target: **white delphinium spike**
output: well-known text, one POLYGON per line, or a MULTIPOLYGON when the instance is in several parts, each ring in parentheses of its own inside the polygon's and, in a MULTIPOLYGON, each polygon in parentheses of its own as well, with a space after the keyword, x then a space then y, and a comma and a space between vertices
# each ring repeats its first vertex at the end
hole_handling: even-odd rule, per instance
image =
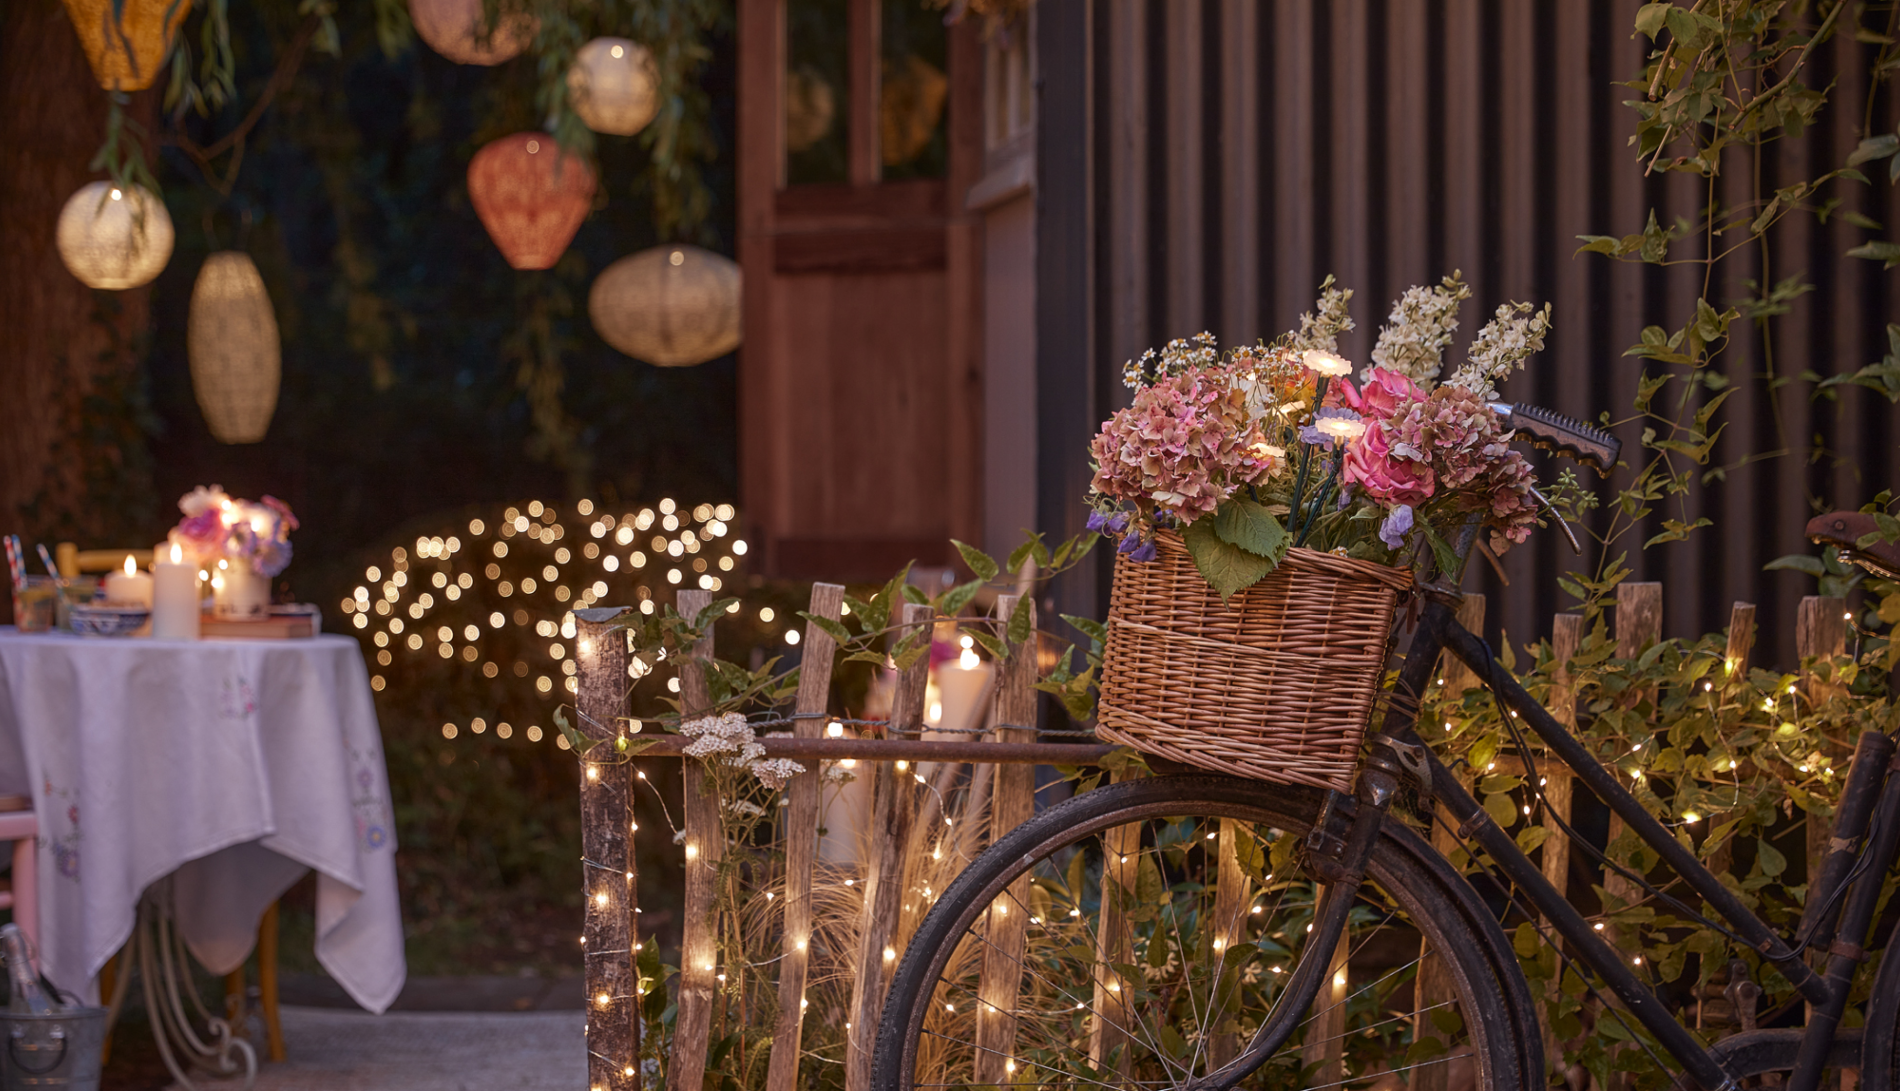
POLYGON ((1443 364, 1442 355, 1459 324, 1456 316, 1463 301, 1471 296, 1471 288, 1461 280, 1461 272, 1457 271, 1443 279, 1439 287, 1412 286, 1395 302, 1371 355, 1373 364, 1362 371, 1361 380, 1369 380, 1373 365, 1405 376, 1428 392, 1435 385, 1443 364))
POLYGON ((1301 329, 1294 335, 1291 347, 1297 353, 1316 349, 1336 354, 1338 335, 1356 328, 1347 308, 1353 294, 1351 290, 1337 288, 1333 277, 1329 275, 1322 283, 1316 306, 1317 315, 1309 311, 1301 316, 1301 329))
POLYGON ((1495 384, 1517 368, 1532 354, 1542 350, 1551 325, 1551 305, 1546 303, 1540 311, 1534 312, 1530 303, 1507 303, 1499 306, 1492 321, 1482 329, 1472 344, 1468 361, 1457 370, 1449 381, 1488 400, 1496 397, 1495 384))

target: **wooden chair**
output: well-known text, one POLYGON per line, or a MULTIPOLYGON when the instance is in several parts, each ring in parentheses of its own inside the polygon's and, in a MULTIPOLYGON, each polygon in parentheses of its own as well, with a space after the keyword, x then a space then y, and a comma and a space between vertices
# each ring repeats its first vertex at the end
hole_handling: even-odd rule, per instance
POLYGON ((63 576, 70 577, 91 573, 107 573, 119 570, 129 554, 141 569, 149 569, 153 559, 153 549, 109 549, 79 550, 74 542, 60 542, 55 549, 55 562, 63 576))
POLYGON ((13 845, 11 881, 0 887, 0 908, 10 908, 15 922, 24 934, 30 951, 38 951, 38 924, 36 840, 37 824, 30 798, 22 796, 0 796, 0 841, 11 841, 13 845))

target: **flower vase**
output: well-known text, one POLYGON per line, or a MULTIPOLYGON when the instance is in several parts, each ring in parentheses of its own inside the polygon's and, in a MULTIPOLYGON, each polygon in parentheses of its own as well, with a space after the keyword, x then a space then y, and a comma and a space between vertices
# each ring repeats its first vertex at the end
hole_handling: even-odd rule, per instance
POLYGON ((269 616, 270 592, 270 580, 255 571, 248 564, 240 563, 219 571, 213 582, 214 607, 213 616, 220 620, 263 620, 269 616))

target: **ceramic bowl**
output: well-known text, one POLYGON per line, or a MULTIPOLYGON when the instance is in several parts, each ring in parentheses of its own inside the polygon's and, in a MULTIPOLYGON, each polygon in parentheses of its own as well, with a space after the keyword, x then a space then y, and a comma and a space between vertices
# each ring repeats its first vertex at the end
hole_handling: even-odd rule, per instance
POLYGON ((116 637, 128 636, 145 624, 151 615, 148 607, 123 607, 92 605, 72 605, 70 609, 70 621, 72 632, 81 636, 116 637))

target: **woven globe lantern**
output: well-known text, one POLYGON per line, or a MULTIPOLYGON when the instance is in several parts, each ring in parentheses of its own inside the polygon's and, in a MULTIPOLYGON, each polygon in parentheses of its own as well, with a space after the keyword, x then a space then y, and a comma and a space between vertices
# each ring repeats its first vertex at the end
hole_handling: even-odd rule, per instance
POLYGON ((97 80, 106 90, 126 92, 147 89, 160 74, 179 27, 190 9, 190 0, 124 0, 115 15, 114 0, 65 0, 65 6, 97 80))
POLYGON ((649 249, 618 260, 597 277, 590 291, 589 310, 593 325, 604 340, 622 353, 661 366, 691 366, 732 352, 741 342, 742 273, 736 262, 694 246, 678 245, 649 249))
POLYGON ((264 283, 251 257, 238 251, 213 252, 203 265, 192 294, 188 320, 188 355, 195 396, 211 434, 226 444, 256 443, 264 438, 274 414, 281 376, 281 353, 278 328, 264 283))
POLYGON ((510 265, 517 269, 547 269, 559 259, 590 209, 595 188, 595 173, 577 154, 563 152, 548 134, 525 132, 497 139, 476 152, 468 171, 469 194, 477 214, 510 265))
POLYGON ((164 203, 148 190, 136 185, 124 189, 108 181, 96 181, 81 188, 64 205, 55 230, 55 244, 66 267, 82 282, 94 288, 121 290, 137 287, 153 280, 169 261, 174 241, 174 229, 164 203))
POLYGON ((579 51, 567 77, 570 100, 577 115, 594 132, 626 136, 634 135, 652 121, 659 109, 659 72, 650 50, 625 38, 602 37, 589 41, 579 51))
POLYGON ((538 20, 530 13, 518 11, 503 13, 492 34, 487 32, 483 0, 409 0, 412 21, 419 35, 436 52, 459 64, 494 66, 520 55, 531 43, 538 30, 538 20))

